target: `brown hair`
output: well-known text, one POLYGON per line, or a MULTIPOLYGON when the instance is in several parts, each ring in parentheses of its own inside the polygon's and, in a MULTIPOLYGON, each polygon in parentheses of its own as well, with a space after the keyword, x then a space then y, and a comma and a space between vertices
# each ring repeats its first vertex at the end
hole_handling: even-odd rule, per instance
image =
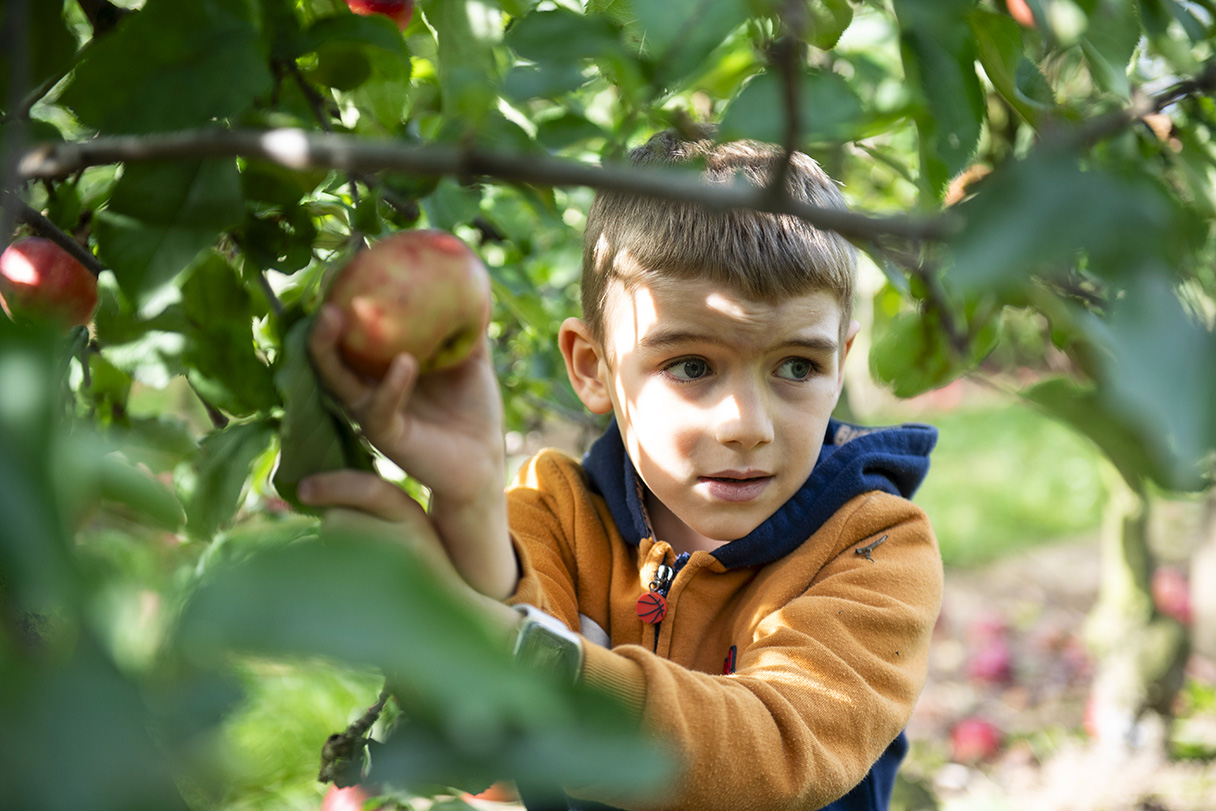
MULTIPOLYGON (((617 192, 600 192, 590 208, 584 239, 581 299, 584 320, 597 341, 604 338, 604 302, 610 283, 621 280, 629 289, 650 278, 710 280, 746 297, 768 302, 823 289, 835 296, 842 308, 842 331, 847 327, 851 313, 857 250, 836 232, 818 230, 800 218, 739 209, 719 211, 691 202, 675 202, 617 192)), ((688 140, 671 131, 664 131, 629 153, 633 165, 703 165, 702 177, 709 182, 730 183, 737 177, 762 188, 785 153, 777 146, 751 141, 715 142, 709 132, 688 140)), ((842 209, 846 206, 836 183, 807 154, 793 153, 787 177, 787 192, 796 199, 818 207, 842 209)))

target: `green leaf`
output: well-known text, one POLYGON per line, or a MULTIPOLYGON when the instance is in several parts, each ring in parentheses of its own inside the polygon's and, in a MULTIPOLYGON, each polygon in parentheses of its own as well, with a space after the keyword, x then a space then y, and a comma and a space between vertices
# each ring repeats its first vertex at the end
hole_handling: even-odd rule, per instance
POLYGON ((115 455, 107 454, 101 458, 98 475, 99 494, 102 500, 124 505, 153 527, 172 532, 177 531, 183 524, 185 517, 182 507, 174 492, 147 473, 142 471, 115 455))
POLYGON ((620 46, 617 31, 608 19, 602 16, 580 14, 565 8, 530 13, 513 24, 504 39, 505 44, 525 59, 538 63, 553 64, 579 64, 605 50, 616 49, 620 46))
POLYGON ((879 329, 876 324, 876 335, 869 357, 870 370, 876 380, 889 386, 896 397, 905 398, 912 397, 943 386, 967 370, 958 360, 935 321, 921 313, 905 312, 897 315, 879 329))
POLYGON ((290 328, 285 339, 281 357, 276 365, 274 380, 284 403, 284 413, 280 431, 280 456, 273 483, 280 496, 298 510, 309 510, 297 500, 296 492, 299 481, 315 473, 348 468, 367 470, 373 469, 371 456, 343 416, 327 406, 318 378, 309 358, 307 341, 312 319, 301 319, 290 328))
POLYGON ((196 660, 216 661, 238 652, 274 657, 322 656, 351 665, 371 665, 380 670, 408 721, 374 750, 375 780, 443 782, 499 777, 520 767, 523 775, 578 782, 624 779, 646 786, 664 775, 667 762, 651 746, 638 739, 636 727, 616 703, 585 688, 560 683, 551 673, 526 670, 510 659, 504 637, 417 552, 410 539, 371 538, 351 533, 304 540, 256 553, 235 566, 212 571, 188 604, 181 622, 182 649, 196 660))
POLYGON ((6 754, 6 778, 0 796, 6 808, 37 808, 52 811, 87 808, 97 811, 185 811, 188 807, 173 781, 178 765, 151 730, 158 725, 146 698, 86 637, 67 660, 35 668, 20 657, 9 657, 0 673, 0 747, 6 754))
POLYGON ((239 174, 234 161, 215 161, 131 164, 115 185, 108 208, 97 215, 97 235, 99 250, 104 260, 113 271, 123 292, 146 316, 163 300, 166 286, 226 229, 238 222, 243 208, 239 174))
POLYGON ((1023 30, 1019 24, 1008 16, 977 8, 967 16, 977 45, 980 60, 988 77, 997 91, 1031 126, 1037 126, 1042 114, 1054 108, 1053 92, 1036 65, 1024 56, 1023 30))
MULTIPOLYGON (((846 141, 856 135, 864 115, 860 99, 843 78, 833 73, 821 71, 806 71, 798 77, 798 101, 800 144, 846 141)), ((785 139, 786 111, 784 79, 775 73, 762 73, 749 80, 723 114, 719 134, 722 139, 751 138, 772 143, 783 143, 785 139)))
POLYGON ((848 0, 813 0, 809 3, 810 23, 809 41, 812 45, 823 50, 830 50, 836 46, 844 32, 852 22, 854 14, 852 6, 848 0))
POLYGON ((1211 420, 1216 408, 1216 336, 1196 322, 1183 308, 1165 272, 1142 272, 1130 278, 1125 293, 1114 302, 1106 322, 1108 329, 1100 338, 1106 350, 1100 379, 1103 394, 1109 399, 1108 410, 1120 410, 1146 440, 1145 451, 1154 458, 1153 472, 1159 484, 1174 489, 1193 489, 1199 486, 1200 470, 1216 446, 1216 424, 1211 420))
POLYGON ((633 8, 644 35, 643 50, 654 65, 654 83, 661 88, 670 91, 678 88, 682 80, 704 63, 711 53, 721 45, 733 31, 747 20, 748 12, 743 0, 666 0, 662 2, 634 2, 633 8))
POLYGON ((238 114, 248 109, 256 97, 271 91, 272 78, 250 0, 148 0, 143 9, 129 16, 116 30, 91 42, 60 99, 86 125, 106 132, 133 133, 186 129, 238 114))
POLYGON ((1141 25, 1136 0, 1082 0, 1078 3, 1088 15, 1088 26, 1081 42, 1083 52, 1090 67, 1091 74, 1102 88, 1123 97, 1130 96, 1130 86, 1127 71, 1141 36, 1141 25))
POLYGON ((920 94, 924 104, 916 115, 924 189, 940 200, 950 179, 969 164, 977 147, 985 114, 984 94, 975 67, 977 55, 975 42, 966 17, 975 0, 895 0, 894 7, 901 27, 900 37, 904 68, 908 81, 920 94))
POLYGON ((268 447, 273 437, 273 429, 267 420, 232 424, 214 431, 202 440, 197 459, 178 468, 175 478, 178 493, 185 507, 188 533, 194 538, 209 539, 232 520, 241 504, 254 462, 268 447))
POLYGON ((214 253, 194 268, 183 286, 183 310, 188 323, 186 334, 188 339, 183 359, 187 366, 187 377, 200 396, 212 405, 237 415, 247 415, 276 406, 279 402, 269 368, 256 352, 252 328, 253 311, 249 295, 236 272, 223 257, 214 253))
POLYGON ((1083 171, 1072 154, 1040 150, 1025 160, 1006 164, 983 182, 974 196, 956 208, 965 217, 965 228, 949 244, 953 257, 949 280, 964 291, 1009 291, 1028 282, 1033 273, 1045 272, 1054 275, 1072 266, 1081 254, 1088 254, 1090 271, 1112 279, 1137 271, 1145 262, 1178 261, 1194 243, 1194 217, 1180 207, 1157 181, 1132 169, 1117 171, 1094 169, 1083 171))
POLYGON ((296 43, 296 56, 312 52, 328 44, 341 43, 374 47, 405 57, 409 54, 405 41, 395 24, 383 15, 364 16, 345 13, 319 18, 303 32, 296 43))
MULTIPOLYGON (((28 17, 21 35, 24 48, 10 47, 0 53, 0 88, 3 88, 5 109, 11 109, 9 94, 15 91, 24 97, 44 82, 59 76, 66 72, 76 51, 76 41, 63 23, 63 4, 46 0, 25 3, 28 17), (20 88, 12 88, 13 65, 11 60, 22 54, 27 60, 24 77, 27 85, 20 88)), ((17 4, 7 2, 0 12, 0 30, 8 31, 17 4)))
POLYGON ((475 130, 488 113, 496 107, 498 86, 500 82, 498 66, 492 49, 501 42, 502 30, 501 13, 494 0, 422 0, 420 5, 426 19, 434 30, 438 45, 437 69, 442 97, 442 107, 445 118, 460 123, 465 130, 475 130))

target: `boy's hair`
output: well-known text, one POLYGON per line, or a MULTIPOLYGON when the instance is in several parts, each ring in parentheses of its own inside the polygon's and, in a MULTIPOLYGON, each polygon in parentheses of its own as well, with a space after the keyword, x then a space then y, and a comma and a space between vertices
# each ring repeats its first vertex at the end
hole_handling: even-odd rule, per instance
MULTIPOLYGON (((707 279, 748 298, 770 301, 823 289, 833 295, 842 307, 842 334, 851 316, 857 249, 837 233, 817 229, 798 217, 743 210, 714 210, 692 202, 677 202, 616 192, 600 192, 590 208, 584 239, 581 297, 584 321, 597 341, 604 338, 604 302, 610 283, 619 280, 630 290, 650 278, 679 279, 707 279)), ((777 146, 752 141, 716 142, 708 129, 694 139, 686 139, 672 131, 661 132, 630 153, 630 163, 640 166, 702 164, 704 178, 710 182, 731 183, 736 177, 762 188, 786 154, 777 146)), ((847 207, 836 183, 808 155, 794 152, 787 173, 787 191, 793 198, 816 207, 840 209, 847 207)))

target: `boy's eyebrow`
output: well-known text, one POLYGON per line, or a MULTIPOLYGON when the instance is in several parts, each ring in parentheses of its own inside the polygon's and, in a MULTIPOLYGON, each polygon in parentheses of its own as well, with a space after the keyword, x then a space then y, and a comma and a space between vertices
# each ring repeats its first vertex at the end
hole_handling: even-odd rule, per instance
MULTIPOLYGON (((656 350, 691 343, 702 343, 719 346, 737 346, 726 333, 703 333, 675 329, 665 330, 661 329, 644 335, 638 343, 641 348, 656 350)), ((793 337, 778 344, 772 348, 794 347, 819 352, 835 352, 839 346, 834 339, 824 336, 793 337)))

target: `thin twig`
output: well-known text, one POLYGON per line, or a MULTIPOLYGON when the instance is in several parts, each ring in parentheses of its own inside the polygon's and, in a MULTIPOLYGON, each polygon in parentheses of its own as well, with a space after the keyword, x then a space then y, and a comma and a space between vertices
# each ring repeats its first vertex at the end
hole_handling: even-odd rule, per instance
POLYGON ((16 203, 16 214, 18 221, 29 225, 38 235, 51 240, 70 254, 96 277, 106 269, 95 256, 78 243, 74 238, 62 230, 49 219, 17 197, 12 195, 16 203))

